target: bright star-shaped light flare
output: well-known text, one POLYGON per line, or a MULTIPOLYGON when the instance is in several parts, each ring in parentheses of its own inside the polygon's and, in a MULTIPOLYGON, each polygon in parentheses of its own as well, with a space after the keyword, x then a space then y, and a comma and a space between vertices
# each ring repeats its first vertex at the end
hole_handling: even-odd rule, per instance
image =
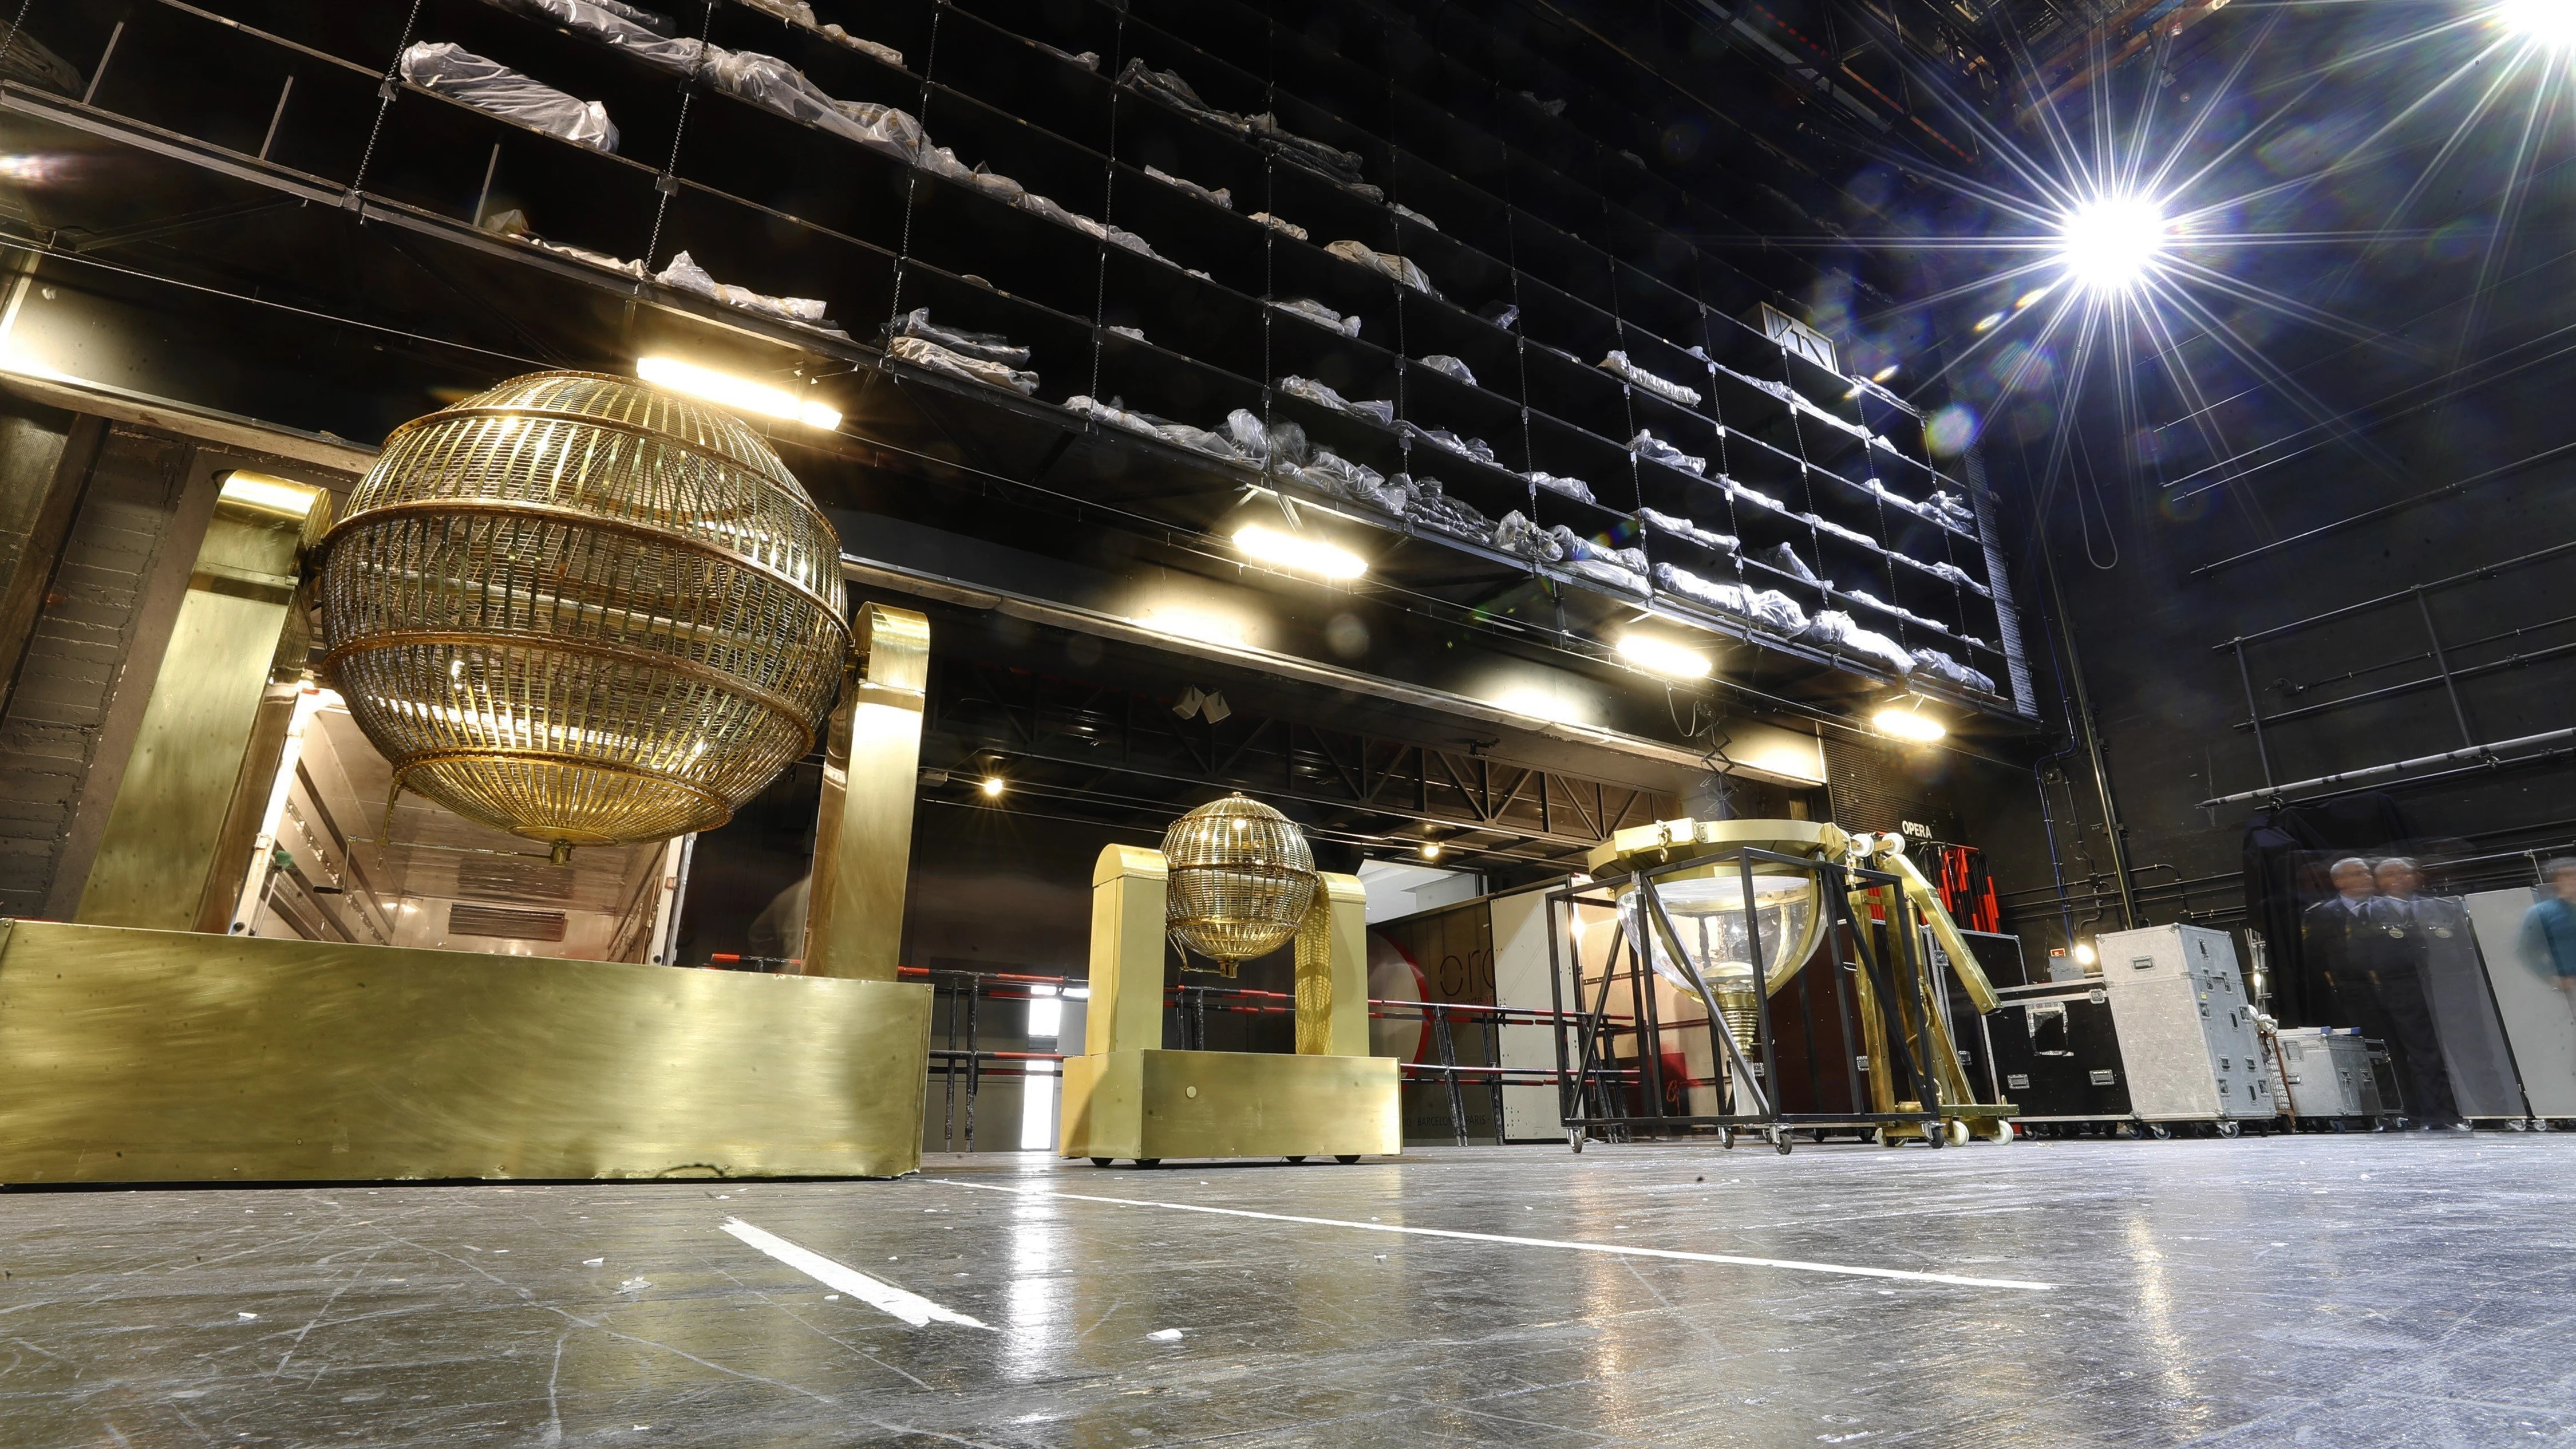
POLYGON ((2097 293, 2125 292, 2147 278, 2165 253, 2171 227, 2161 207, 2147 196, 2111 195, 2088 200, 2066 216, 2059 230, 2059 257, 2068 270, 2085 288, 2097 293))
POLYGON ((2576 45, 2576 5, 2566 0, 2504 0, 2495 7, 2495 18, 2506 27, 2548 48, 2566 49, 2576 45))

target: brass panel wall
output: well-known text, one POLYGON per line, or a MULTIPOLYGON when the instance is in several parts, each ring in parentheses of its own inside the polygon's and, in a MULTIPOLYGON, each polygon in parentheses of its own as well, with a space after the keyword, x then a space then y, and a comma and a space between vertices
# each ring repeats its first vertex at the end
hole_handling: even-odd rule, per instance
POLYGON ((727 1176, 892 1175, 917 1169, 931 991, 926 985, 448 953, 20 921, 0 928, 0 1182, 642 1177, 719 1172, 727 1176))

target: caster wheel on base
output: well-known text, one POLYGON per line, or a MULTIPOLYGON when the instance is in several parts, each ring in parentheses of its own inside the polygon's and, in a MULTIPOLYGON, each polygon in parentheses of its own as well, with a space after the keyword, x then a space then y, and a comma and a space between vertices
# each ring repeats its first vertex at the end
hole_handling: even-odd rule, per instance
POLYGON ((2160 1123, 2147 1124, 2147 1133, 2155 1140, 2170 1140, 2173 1134, 2173 1130, 2169 1125, 2160 1123))
POLYGON ((1963 1119, 1949 1119, 1946 1129, 1950 1145, 1963 1147, 1968 1145, 1973 1141, 1974 1133, 1969 1123, 1963 1119))
POLYGON ((1735 1129, 1730 1126, 1720 1126, 1717 1131, 1718 1144, 1723 1149, 1732 1149, 1736 1144, 1736 1138, 1735 1129))
POLYGON ((2233 1120, 2226 1120, 2217 1124, 2217 1135, 2222 1139, 2235 1139, 2241 1136, 2242 1129, 2241 1124, 2233 1120))
POLYGON ((1141 1169, 1150 1169, 1159 1167, 1161 1159, 1139 1158, 1134 1160, 1134 1166, 1141 1169))
POLYGON ((1584 1141, 1583 1134, 1579 1131, 1569 1131, 1568 1138, 1570 1150, 1576 1154, 1580 1154, 1584 1149, 1584 1141))
POLYGON ((1112 1165, 1115 1159, 1108 1157, 1095 1156, 1088 1159, 1096 1168, 1106 1168, 1112 1165))
POLYGON ((1784 1129, 1772 1128, 1766 1134, 1768 1140, 1779 1155, 1789 1155, 1792 1150, 1792 1134, 1784 1129))
POLYGON ((1307 1160, 1306 1155, 1287 1155, 1284 1160, 1291 1164, 1301 1164, 1307 1160))
POLYGON ((1900 1145, 1900 1140, 1888 1127, 1882 1126, 1875 1129, 1871 1139, 1883 1148, 1894 1148, 1900 1145))
POLYGON ((1361 1158, 1361 1154, 1335 1154, 1335 1162, 1347 1165, 1357 1163, 1361 1158))

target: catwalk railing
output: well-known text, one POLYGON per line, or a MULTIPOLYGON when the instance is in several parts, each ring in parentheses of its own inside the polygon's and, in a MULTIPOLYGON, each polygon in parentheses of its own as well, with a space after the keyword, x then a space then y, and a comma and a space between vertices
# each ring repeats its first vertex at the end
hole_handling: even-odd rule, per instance
MULTIPOLYGON (((935 994, 930 1074, 941 1095, 939 1125, 926 1138, 948 1150, 977 1151, 977 1106, 984 1081, 1057 1076, 1066 1057, 1080 1053, 989 1046, 983 1007, 988 1002, 1086 1001, 1086 978, 1057 975, 903 967, 901 978, 931 984, 935 994)), ((1551 1031, 1630 1024, 1626 1016, 1584 1017, 1547 1009, 1370 998, 1371 1019, 1425 1022, 1432 1061, 1400 1061, 1401 1080, 1435 1085, 1443 1091, 1452 1137, 1461 1147, 1472 1142, 1468 1092, 1488 1093, 1494 1140, 1502 1139, 1506 1086, 1553 1087, 1565 1101, 1570 1081, 1563 1068, 1501 1065, 1501 1031, 1508 1026, 1533 1026, 1551 1031), (1474 1032, 1483 1061, 1460 1061, 1461 1031, 1474 1032)), ((1207 1050, 1209 1017, 1295 1015, 1291 994, 1231 986, 1184 984, 1166 989, 1166 1009, 1177 1013, 1180 1050, 1207 1050)), ((709 959, 713 969, 774 971, 794 969, 796 959, 717 953, 709 959)), ((1595 1063, 1586 1079, 1595 1084, 1634 1081, 1638 1069, 1595 1063)))

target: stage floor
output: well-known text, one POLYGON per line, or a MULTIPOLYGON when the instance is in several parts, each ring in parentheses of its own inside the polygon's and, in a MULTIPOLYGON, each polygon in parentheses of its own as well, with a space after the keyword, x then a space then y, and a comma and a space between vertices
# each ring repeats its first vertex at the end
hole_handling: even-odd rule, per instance
POLYGON ((1095 1169, 1030 1154, 935 1158, 911 1181, 47 1191, 0 1195, 0 1445, 760 1445, 1892 1445, 2483 1445, 2576 1437, 2576 1136, 2478 1135, 1800 1149, 1795 1153, 1672 1146, 1430 1149, 1397 1161, 1095 1169))

